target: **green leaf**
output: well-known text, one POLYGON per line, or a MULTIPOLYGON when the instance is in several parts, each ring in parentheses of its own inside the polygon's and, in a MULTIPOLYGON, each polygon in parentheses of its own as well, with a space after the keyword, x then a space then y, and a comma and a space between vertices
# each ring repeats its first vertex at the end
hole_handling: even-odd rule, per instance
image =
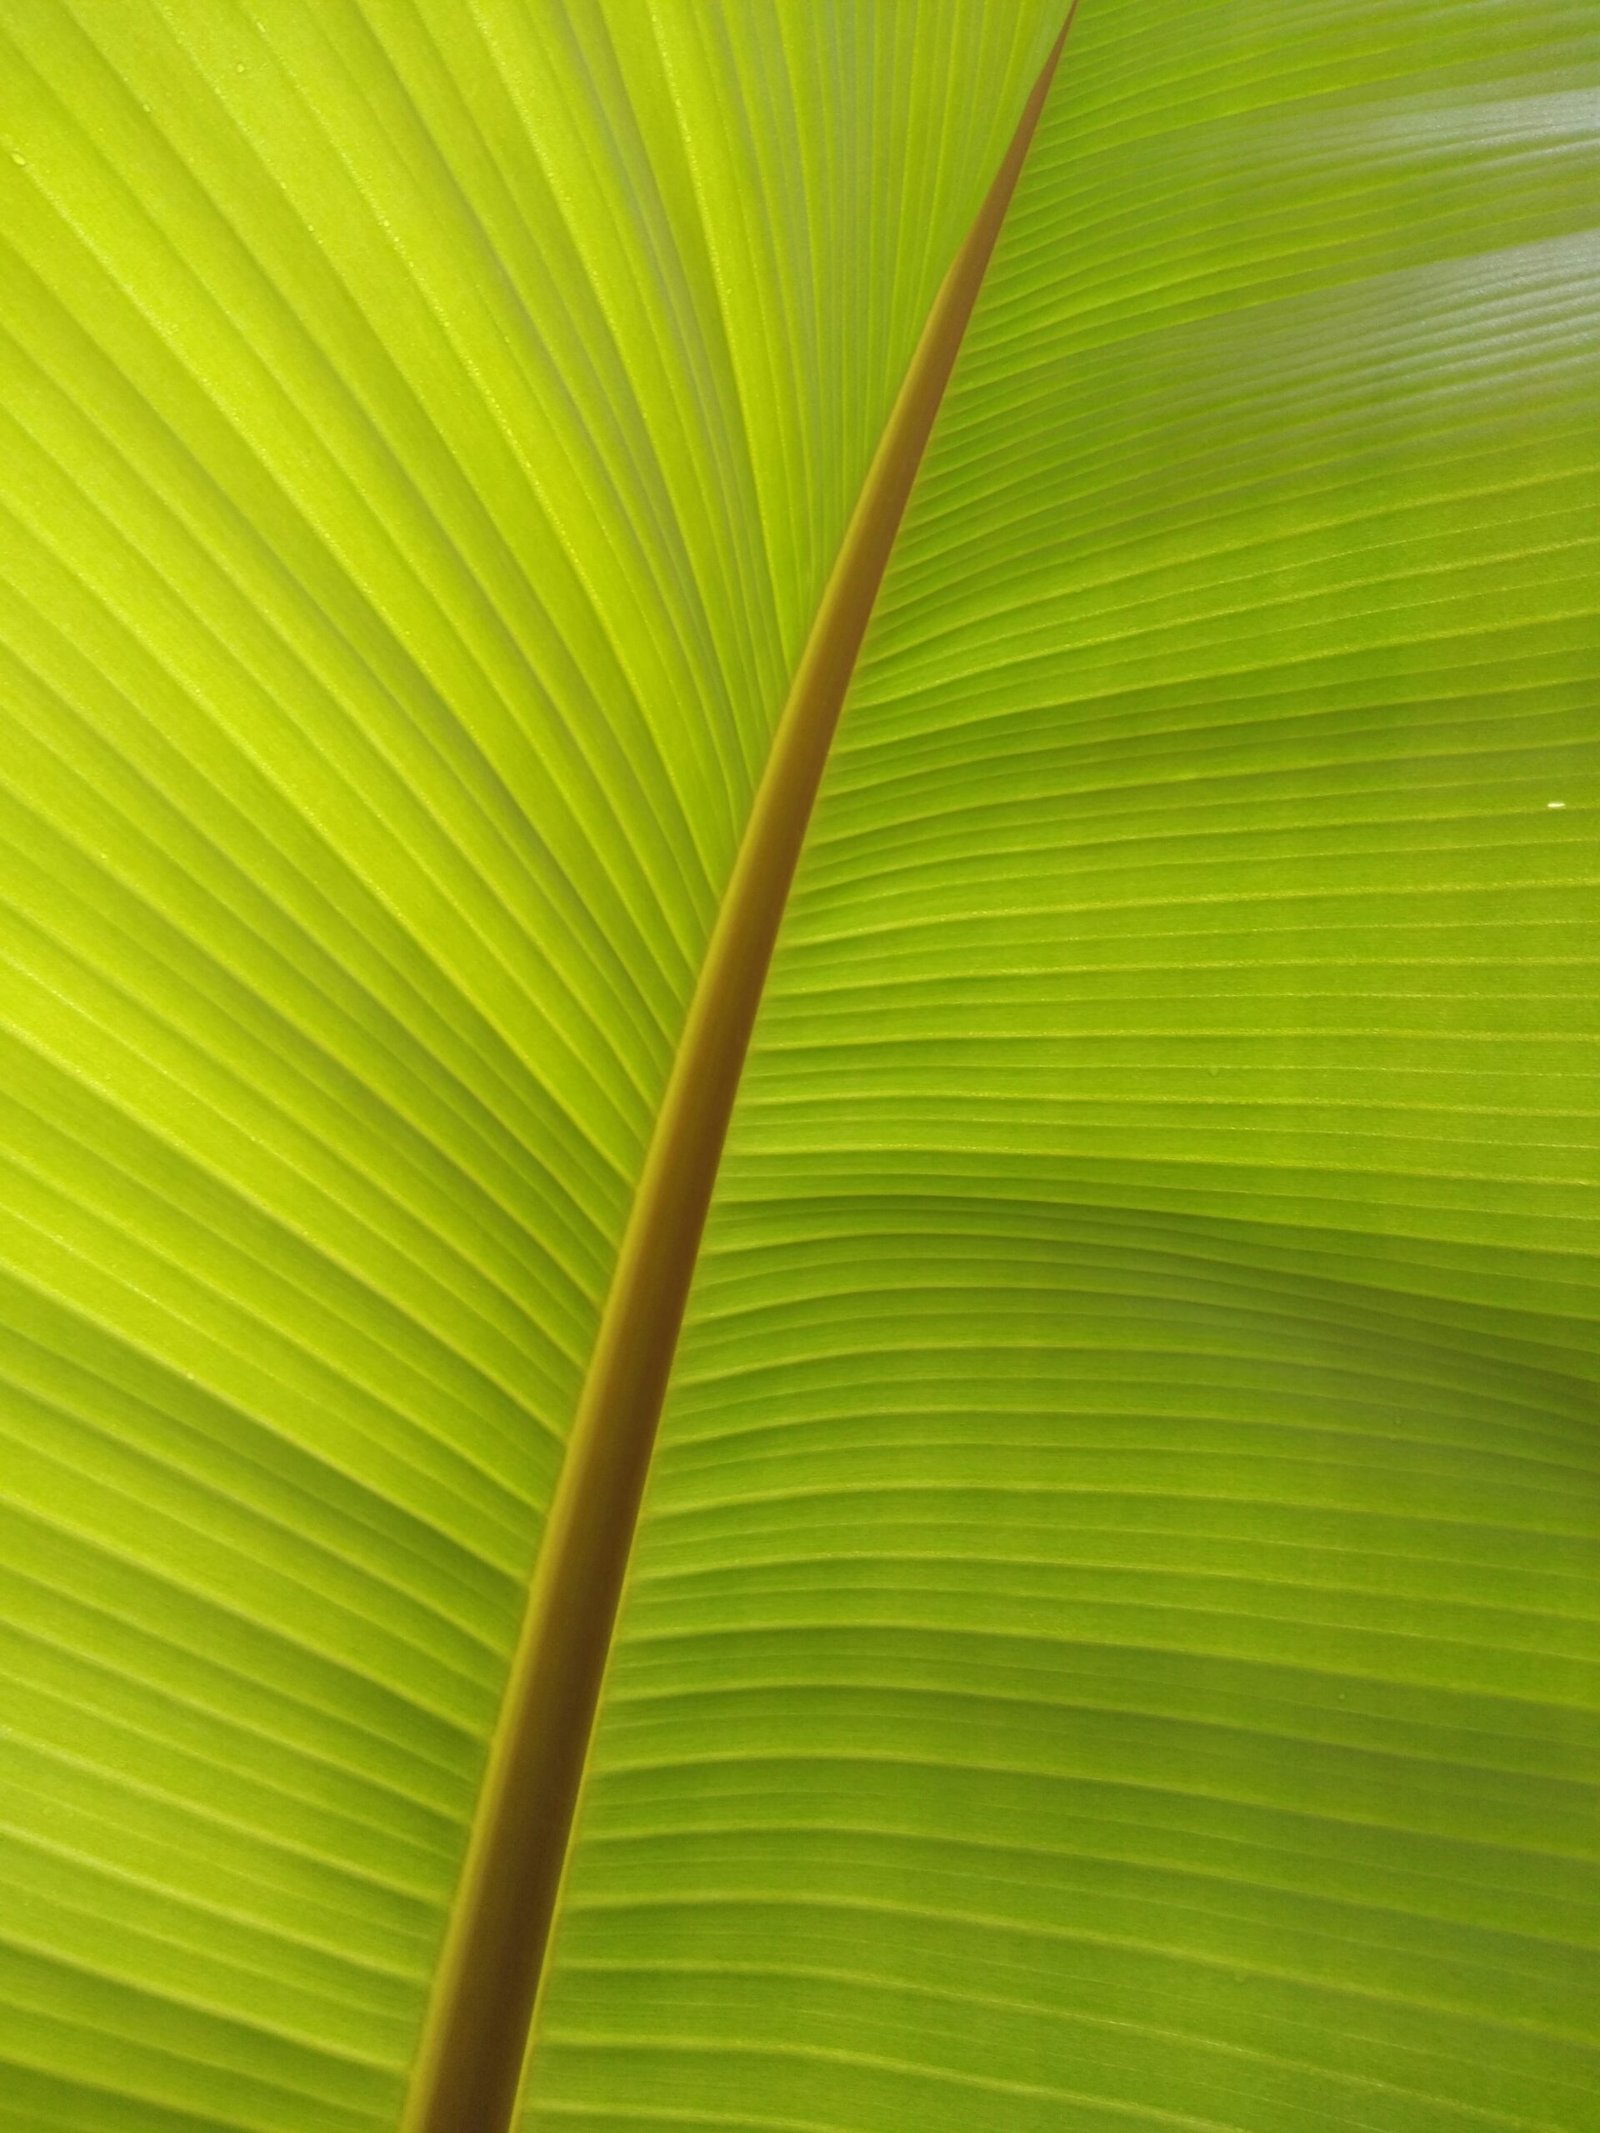
MULTIPOLYGON (((879 595, 765 988, 664 1411, 526 2077, 526 2124, 896 2133, 903 2127, 1593 2133, 1597 2112, 1594 876, 1600 31, 1588 0, 1083 0, 879 595)), ((922 328, 1061 23, 1049 6, 594 0, 17 0, 0 29, 4 906, 0 1867, 0 2128, 56 2133, 393 2129, 402 2115, 550 1502, 685 1027, 780 715, 922 328)))
POLYGON ((666 1412, 531 2070, 529 2126, 1082 2129, 1135 2126, 1433 2133, 1600 2125, 1597 2033, 1594 879, 1598 278, 1595 19, 1568 8, 1133 8, 1084 1, 890 568, 790 903, 733 1124, 666 1412))
POLYGON ((721 21, 696 7, 495 6, 24 0, 0 31, 6 305, 3 365, 6 956, 4 1269, 6 1710, 2 2104, 29 2128, 392 2127, 399 2113, 547 1504, 683 1017, 795 659, 939 279, 975 210, 1055 27, 1044 11, 964 5, 846 40, 847 10, 721 21))

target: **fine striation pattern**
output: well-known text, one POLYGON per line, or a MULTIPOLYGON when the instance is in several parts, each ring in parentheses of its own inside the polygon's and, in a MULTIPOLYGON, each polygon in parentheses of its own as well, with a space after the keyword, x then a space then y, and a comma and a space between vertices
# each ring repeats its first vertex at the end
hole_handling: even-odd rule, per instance
POLYGON ((891 566, 788 913, 735 1120, 666 1414, 531 2071, 529 2127, 765 2133, 1593 2133, 1600 2124, 1600 1911, 1595 980, 1600 399, 1600 22, 1583 0, 1084 0, 891 566))
POLYGON ((0 840, 4 840, 0 1271, 0 2124, 10 2133, 357 2133, 394 2126, 545 1508, 671 1055, 794 660, 939 278, 978 206, 1057 24, 1053 8, 967 1, 857 37, 850 2, 710 11, 693 0, 17 0, 0 22, 0 840))

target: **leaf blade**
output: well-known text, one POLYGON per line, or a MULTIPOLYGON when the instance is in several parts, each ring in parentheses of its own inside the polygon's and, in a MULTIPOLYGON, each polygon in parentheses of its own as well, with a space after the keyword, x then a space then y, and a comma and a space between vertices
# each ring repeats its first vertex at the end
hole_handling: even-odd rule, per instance
POLYGON ((1592 853, 1566 841, 1591 796, 1582 738, 1593 679, 1592 33, 1572 11, 1238 7, 1084 12, 926 462, 845 714, 756 1030, 670 1394, 533 2068, 526 2123, 1101 2126, 1588 2127, 1593 2121, 1595 1615, 1592 853))
POLYGON ((8 932, 5 1268, 8 1447, 5 1479, 19 1691, 4 1755, 8 1860, 37 1897, 41 1857, 60 1875, 57 1913, 31 1899, 8 1950, 3 2052, 30 2123, 125 2128, 393 2124, 546 1504, 678 1026, 795 650, 786 634, 890 401, 934 286, 1038 61, 1037 25, 962 7, 919 44, 912 96, 820 12, 789 59, 753 22, 708 87, 672 11, 482 7, 72 7, 29 0, 2 33, 8 311, 4 346, 8 932), (927 245, 856 347, 861 290, 812 257, 752 253, 734 183, 690 169, 680 107, 692 96, 715 117, 755 65, 813 114, 758 150, 769 188, 829 187, 841 251, 903 212, 927 245), (807 301, 808 344, 766 380, 756 451, 734 414, 764 353, 739 337, 807 301), (764 518, 809 467, 823 496, 773 584, 764 518), (956 67, 990 91, 956 133, 946 78, 956 67), (717 278, 733 275, 747 308, 730 322, 717 278))

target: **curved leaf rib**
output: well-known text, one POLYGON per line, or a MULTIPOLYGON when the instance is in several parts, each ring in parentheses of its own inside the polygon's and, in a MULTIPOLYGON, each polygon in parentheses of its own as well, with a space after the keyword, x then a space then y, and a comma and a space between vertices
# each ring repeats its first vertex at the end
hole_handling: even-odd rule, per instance
POLYGON ((541 1550, 409 2098, 407 2133, 497 2133, 511 2117, 609 1647, 660 1414, 725 1134, 774 943, 837 721, 906 504, 1073 19, 1069 12, 1029 97, 987 196, 936 297, 853 514, 796 672, 692 1002, 607 1300, 541 1550))

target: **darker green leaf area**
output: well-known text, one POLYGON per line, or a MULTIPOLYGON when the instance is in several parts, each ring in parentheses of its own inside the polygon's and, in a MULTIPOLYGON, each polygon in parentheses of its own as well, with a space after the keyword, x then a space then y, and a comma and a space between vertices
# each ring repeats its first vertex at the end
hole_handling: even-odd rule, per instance
POLYGON ((1594 138, 1574 92, 1600 54, 1574 8, 1125 7, 1086 0, 887 579, 780 943, 699 1273, 605 1713, 533 2087, 532 2123, 806 2130, 1223 2128, 1230 2133, 1584 2133, 1600 2124, 1600 1854, 1593 771, 1586 739, 1595 687, 1594 138))

